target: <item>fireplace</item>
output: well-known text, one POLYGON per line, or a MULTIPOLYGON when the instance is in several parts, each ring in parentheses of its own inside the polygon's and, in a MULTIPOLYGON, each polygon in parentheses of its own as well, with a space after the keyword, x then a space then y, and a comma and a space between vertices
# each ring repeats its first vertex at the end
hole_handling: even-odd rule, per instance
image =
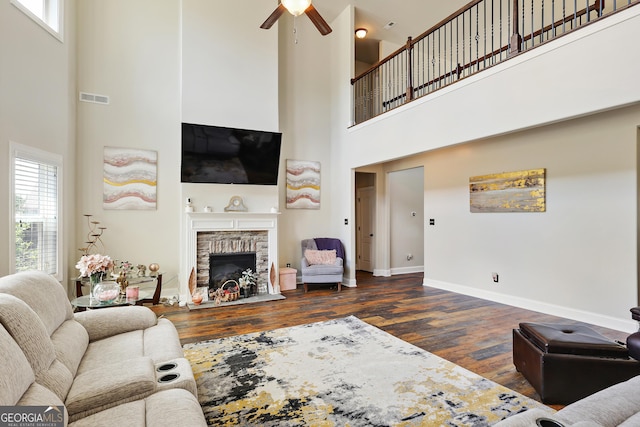
POLYGON ((195 269, 197 287, 209 287, 210 255, 256 252, 256 257, 253 270, 257 275, 257 294, 275 294, 280 293, 276 273, 272 279, 272 271, 276 271, 278 258, 277 227, 278 213, 224 212, 207 212, 205 213, 189 213, 185 214, 186 224, 186 230, 183 241, 184 253, 183 266, 184 284, 181 283, 181 298, 189 299, 188 280, 191 270, 195 269))
MULTIPOLYGON (((223 284, 229 280, 233 280, 239 282, 243 272, 249 269, 254 273, 256 270, 256 252, 244 252, 242 253, 235 253, 209 254, 209 290, 215 290, 221 288, 223 284)), ((257 290, 248 291, 247 297, 253 295, 257 290)))

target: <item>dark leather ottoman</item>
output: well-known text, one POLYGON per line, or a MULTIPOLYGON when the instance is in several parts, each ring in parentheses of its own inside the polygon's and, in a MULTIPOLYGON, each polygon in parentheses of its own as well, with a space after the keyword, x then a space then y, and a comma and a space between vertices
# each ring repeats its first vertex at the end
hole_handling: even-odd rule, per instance
POLYGON ((513 360, 517 370, 525 377, 538 393, 543 403, 550 404, 569 404, 610 386, 640 374, 640 362, 630 357, 625 346, 609 339, 585 326, 552 324, 520 323, 519 329, 513 329, 513 360))

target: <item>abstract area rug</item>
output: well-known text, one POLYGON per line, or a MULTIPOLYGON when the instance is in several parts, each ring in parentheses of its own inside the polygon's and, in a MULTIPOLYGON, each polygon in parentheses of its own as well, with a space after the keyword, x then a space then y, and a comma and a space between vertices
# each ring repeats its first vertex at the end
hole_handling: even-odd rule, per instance
POLYGON ((184 345, 184 351, 193 369, 198 387, 199 399, 209 425, 309 426, 489 426, 515 413, 543 405, 410 344, 352 316, 346 318, 184 345))

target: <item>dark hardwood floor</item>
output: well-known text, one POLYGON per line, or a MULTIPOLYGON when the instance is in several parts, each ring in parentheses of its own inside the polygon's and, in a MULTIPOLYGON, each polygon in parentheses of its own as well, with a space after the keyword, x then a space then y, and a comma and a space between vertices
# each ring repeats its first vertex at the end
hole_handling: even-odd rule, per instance
MULTIPOLYGON (((517 327, 519 322, 561 322, 571 324, 580 324, 573 321, 437 289, 422 286, 423 273, 387 277, 374 277, 370 274, 357 272, 357 288, 342 287, 342 291, 338 293, 335 286, 310 286, 309 292, 305 294, 300 284, 296 290, 283 292, 287 299, 278 301, 193 310, 176 307, 156 306, 152 309, 159 315, 164 315, 176 325, 182 344, 320 321, 353 315, 393 335, 529 397, 539 400, 537 393, 515 368, 512 362, 512 329, 517 327)), ((627 333, 591 326, 611 339, 626 340, 627 333)))

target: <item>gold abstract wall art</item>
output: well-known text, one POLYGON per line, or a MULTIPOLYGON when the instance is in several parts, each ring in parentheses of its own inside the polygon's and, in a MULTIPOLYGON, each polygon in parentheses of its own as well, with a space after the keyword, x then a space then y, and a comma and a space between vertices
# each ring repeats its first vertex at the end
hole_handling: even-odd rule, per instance
POLYGON ((470 203, 470 209, 472 213, 517 212, 546 212, 545 168, 477 176, 469 178, 470 203))
POLYGON ((156 193, 157 183, 157 152, 150 150, 110 147, 104 147, 103 209, 155 210, 157 197, 156 193))
POLYGON ((286 168, 286 179, 287 183, 286 194, 286 207, 289 209, 320 209, 320 162, 314 161, 304 161, 287 159, 286 168))

